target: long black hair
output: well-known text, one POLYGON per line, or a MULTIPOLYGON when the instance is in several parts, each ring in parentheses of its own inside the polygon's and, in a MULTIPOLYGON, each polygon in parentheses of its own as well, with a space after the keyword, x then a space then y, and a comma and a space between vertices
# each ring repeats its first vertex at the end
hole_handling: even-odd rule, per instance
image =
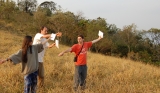
POLYGON ((25 36, 24 39, 22 46, 22 62, 28 63, 27 62, 28 58, 27 57, 27 53, 28 47, 30 49, 30 53, 32 53, 32 46, 30 44, 32 41, 32 37, 30 36, 25 36))

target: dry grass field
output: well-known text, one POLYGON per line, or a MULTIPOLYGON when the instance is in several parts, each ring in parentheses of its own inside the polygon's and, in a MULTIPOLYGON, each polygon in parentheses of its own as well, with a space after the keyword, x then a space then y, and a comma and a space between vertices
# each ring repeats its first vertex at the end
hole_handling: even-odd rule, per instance
MULTIPOLYGON (((112 57, 94 53, 88 52, 88 68, 87 83, 85 93, 160 93, 160 68, 139 62, 132 61, 130 60, 112 57)), ((43 88, 39 88, 37 89, 37 93, 73 93, 72 88, 73 82, 74 66, 73 57, 73 53, 68 53, 61 57, 58 57, 58 54, 69 47, 62 45, 61 44, 59 50, 55 47, 51 48, 46 51, 44 66, 45 66, 45 87, 43 88)), ((21 72, 21 64, 13 65, 13 64, 9 62, 0 65, 0 93, 23 93, 24 84, 23 75, 21 72)), ((23 36, 20 36, 14 35, 8 32, 2 31, 0 31, 0 59, 5 58, 14 53, 18 51, 21 47, 23 36)), ((51 43, 54 41, 50 41, 51 43)))

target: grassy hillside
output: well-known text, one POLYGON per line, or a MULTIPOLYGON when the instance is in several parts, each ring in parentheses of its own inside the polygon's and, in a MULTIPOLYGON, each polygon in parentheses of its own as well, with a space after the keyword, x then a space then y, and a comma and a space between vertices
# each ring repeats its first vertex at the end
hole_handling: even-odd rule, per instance
MULTIPOLYGON (((88 52, 88 69, 87 84, 87 88, 84 93, 160 93, 160 68, 138 62, 133 61, 125 59, 116 58, 88 52)), ((42 89, 38 88, 37 93, 72 93, 72 89, 73 79, 74 70, 73 53, 68 53, 61 57, 58 57, 58 53, 68 48, 67 46, 60 45, 60 50, 55 47, 47 50, 46 52, 44 66, 45 64, 45 87, 42 89)), ((24 83, 23 76, 21 73, 21 66, 20 64, 16 65, 14 65, 8 62, 1 65, 0 66, 0 89, 1 93, 23 93, 23 88, 24 83)), ((11 33, 0 30, 0 59, 5 58, 14 53, 18 51, 17 50, 21 48, 22 40, 23 40, 23 36, 18 36, 11 34, 11 33)), ((49 42, 52 43, 53 41, 49 42)))

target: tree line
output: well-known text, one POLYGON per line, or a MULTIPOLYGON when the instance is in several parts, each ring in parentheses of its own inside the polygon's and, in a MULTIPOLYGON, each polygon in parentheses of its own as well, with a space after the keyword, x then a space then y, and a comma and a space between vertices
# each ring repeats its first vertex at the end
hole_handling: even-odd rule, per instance
POLYGON ((99 18, 93 19, 87 19, 83 17, 81 12, 80 11, 77 15, 69 11, 63 11, 63 10, 60 5, 58 5, 55 3, 51 1, 46 1, 37 6, 37 0, 18 0, 17 5, 15 2, 8 0, 0 0, 0 30, 4 29, 13 33, 22 34, 33 34, 33 35, 38 32, 40 27, 43 26, 47 26, 49 29, 49 33, 62 32, 63 36, 61 38, 57 38, 61 41, 59 42, 66 45, 71 45, 77 43, 77 36, 78 34, 82 34, 85 36, 85 40, 88 41, 92 40, 97 37, 98 31, 101 30, 104 34, 104 38, 99 42, 94 45, 93 46, 90 50, 90 51, 107 55, 118 57, 129 58, 133 60, 140 61, 147 63, 152 63, 158 65, 159 65, 160 61, 160 29, 156 28, 152 28, 146 31, 147 30, 138 30, 136 24, 126 25, 121 29, 117 28, 115 24, 109 24, 105 18, 97 17, 99 18))

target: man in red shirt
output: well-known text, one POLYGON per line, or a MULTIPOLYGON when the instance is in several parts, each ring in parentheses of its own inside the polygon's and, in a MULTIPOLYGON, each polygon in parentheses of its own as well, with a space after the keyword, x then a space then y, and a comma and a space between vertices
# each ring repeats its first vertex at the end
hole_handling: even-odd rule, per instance
POLYGON ((84 90, 85 88, 86 79, 87 73, 87 61, 86 63, 87 57, 87 53, 88 49, 93 45, 91 44, 98 42, 101 38, 100 36, 99 38, 89 42, 84 42, 84 38, 83 35, 78 35, 77 42, 78 40, 78 44, 75 44, 70 48, 60 53, 58 56, 63 56, 64 53, 70 52, 74 52, 76 56, 77 55, 78 55, 77 60, 75 63, 75 69, 74 84, 74 89, 76 92, 79 86, 80 86, 80 89, 84 90))

